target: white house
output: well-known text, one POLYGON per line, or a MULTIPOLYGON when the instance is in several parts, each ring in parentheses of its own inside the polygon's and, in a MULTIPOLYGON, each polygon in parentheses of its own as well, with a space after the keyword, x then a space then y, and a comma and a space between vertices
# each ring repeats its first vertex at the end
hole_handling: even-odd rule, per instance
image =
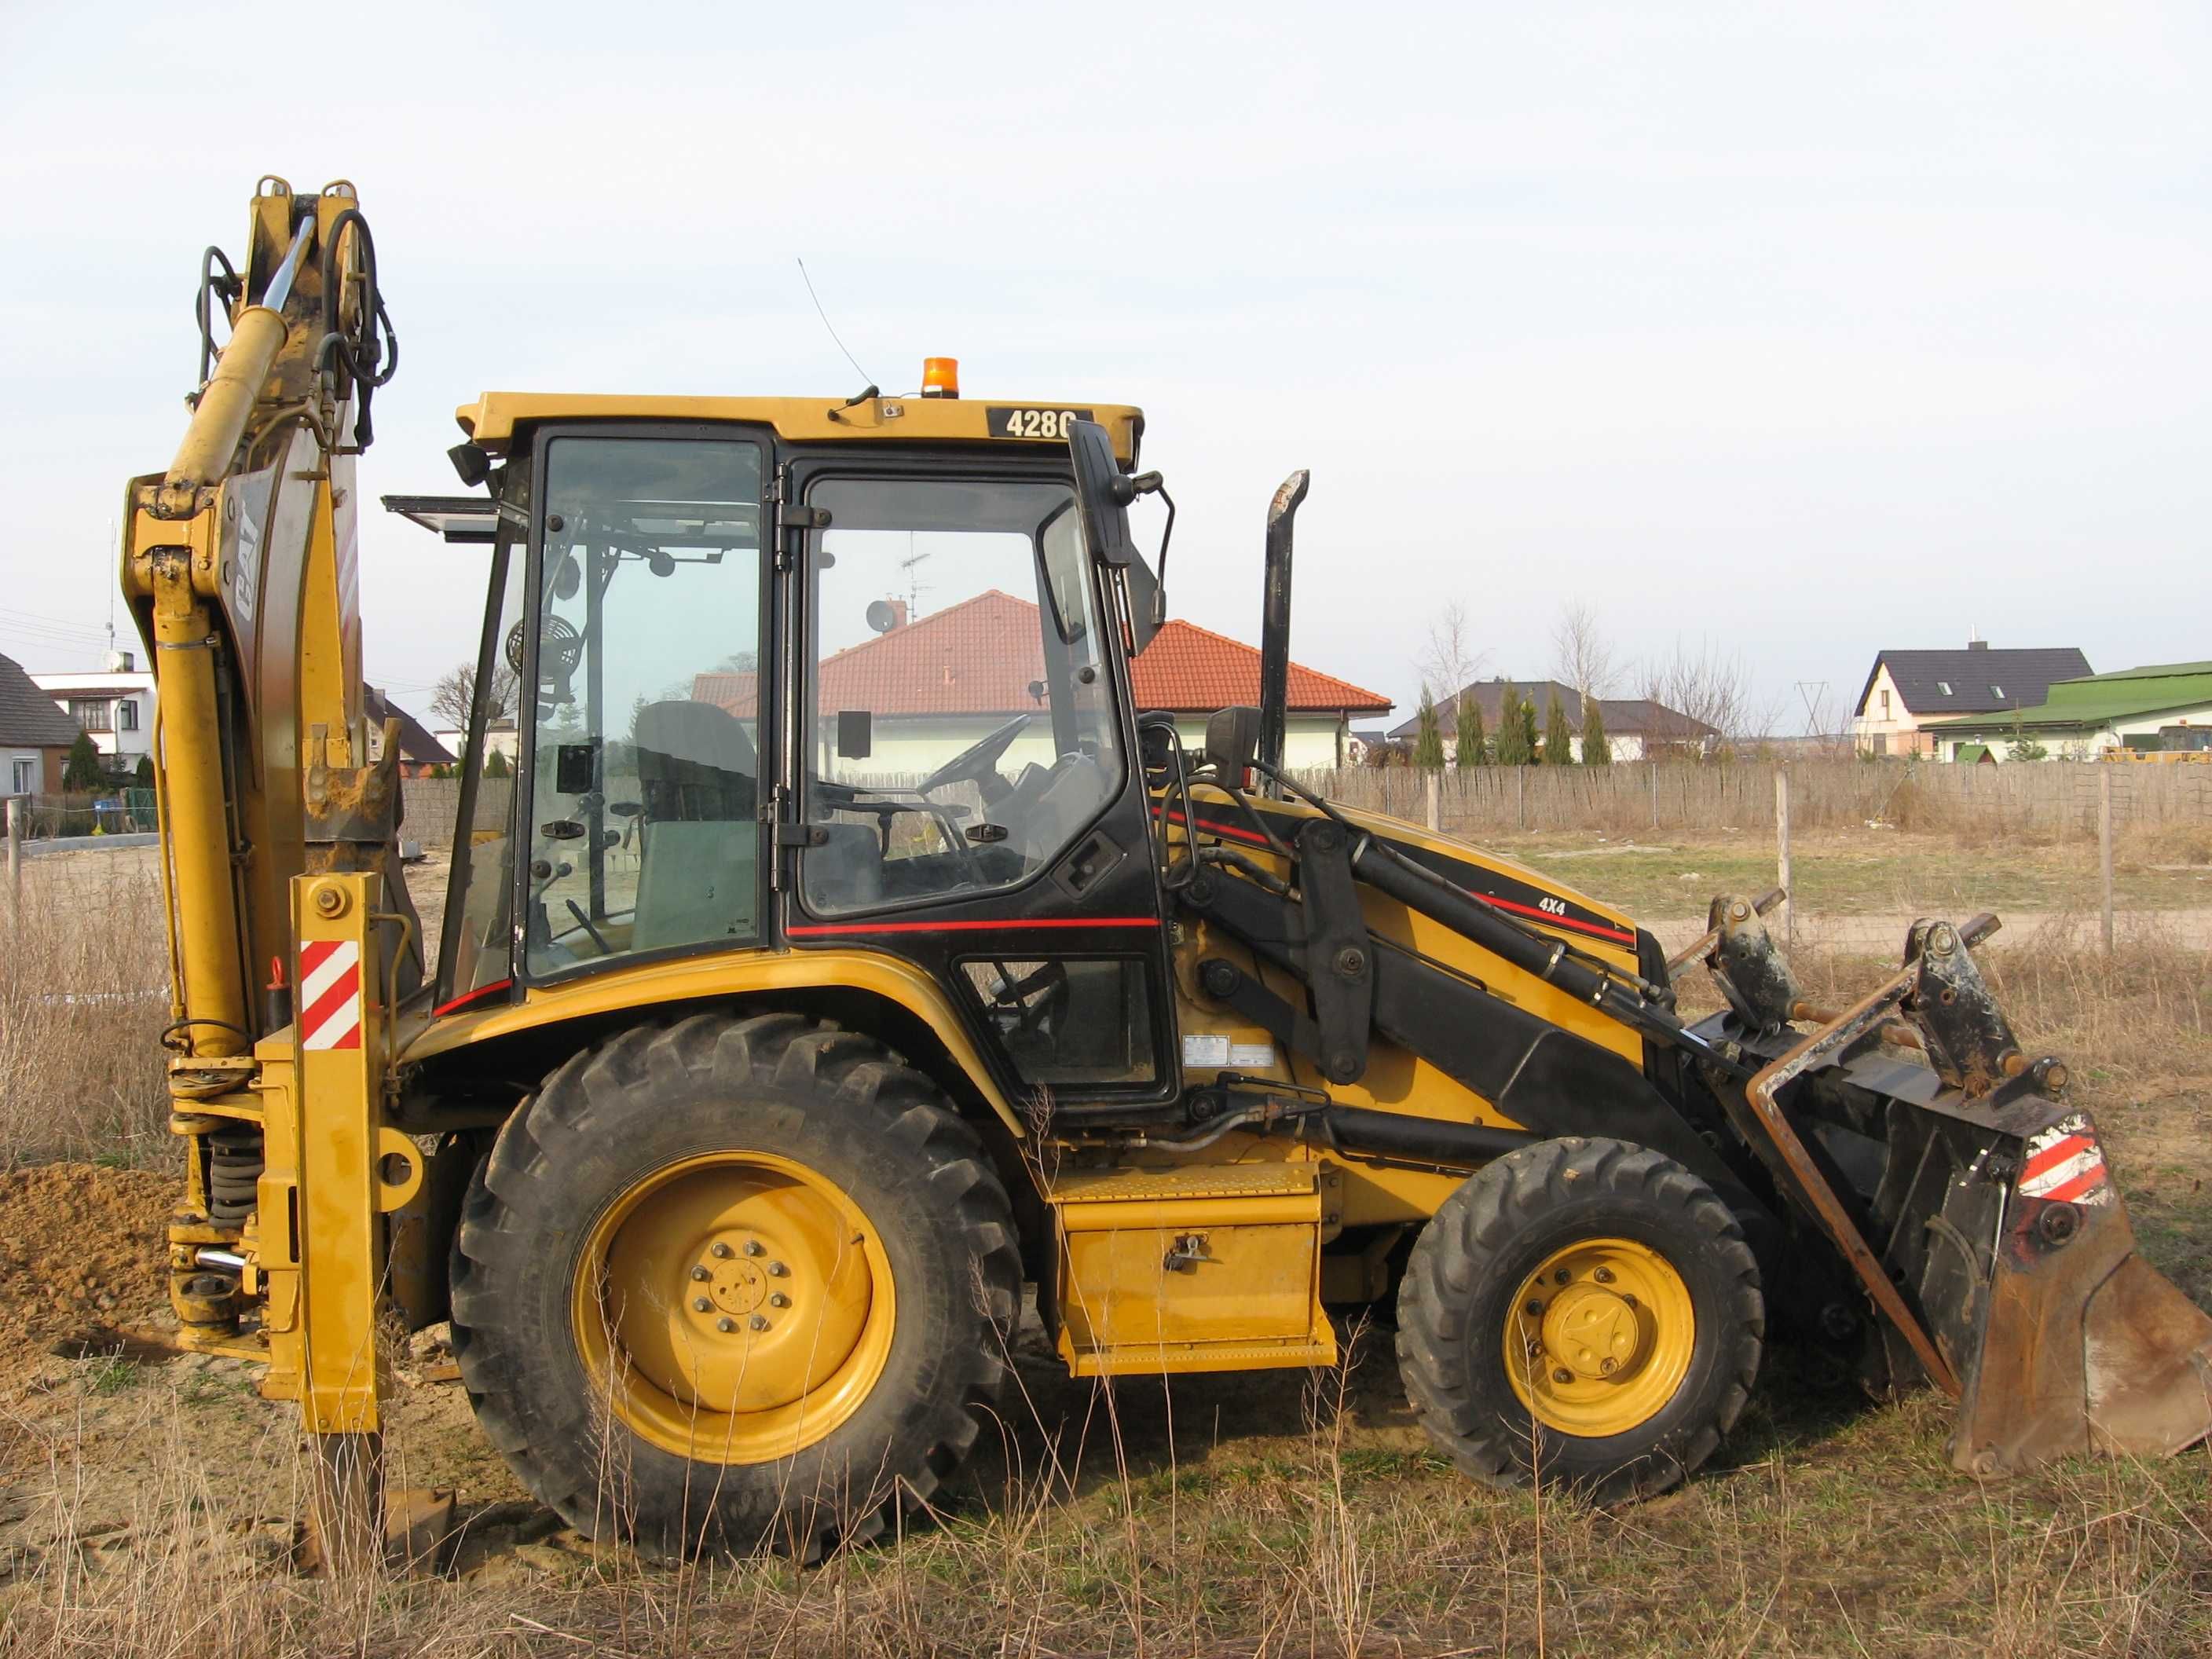
POLYGON ((2092 671, 2085 655, 2076 647, 1995 648, 1977 639, 1962 648, 1884 650, 1877 655, 1854 713, 1853 731, 1859 750, 1881 757, 1934 757, 1939 752, 1937 735, 1926 728, 1930 722, 2027 708, 2043 703, 2053 683, 2088 676, 2092 671))
POLYGON ((127 774, 134 771, 140 757, 151 754, 156 698, 155 677, 150 672, 137 670, 131 652, 109 653, 107 669, 95 672, 36 673, 30 677, 91 738, 110 773, 127 774))

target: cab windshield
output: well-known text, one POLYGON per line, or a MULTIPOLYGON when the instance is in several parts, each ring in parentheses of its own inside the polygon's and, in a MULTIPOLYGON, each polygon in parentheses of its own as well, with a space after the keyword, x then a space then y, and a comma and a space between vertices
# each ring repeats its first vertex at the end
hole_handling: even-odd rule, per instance
POLYGON ((935 479, 824 479, 807 496, 829 519, 810 540, 808 620, 811 683, 795 734, 806 775, 806 817, 817 836, 802 860, 802 896, 816 914, 849 912, 1015 885, 1050 865, 1102 811, 1124 776, 1102 623, 1071 490, 1057 483, 935 479))

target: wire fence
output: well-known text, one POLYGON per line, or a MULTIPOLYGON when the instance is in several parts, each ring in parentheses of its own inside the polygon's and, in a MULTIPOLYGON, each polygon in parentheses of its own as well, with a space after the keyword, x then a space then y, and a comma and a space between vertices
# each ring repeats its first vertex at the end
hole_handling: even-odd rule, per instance
MULTIPOLYGON (((1789 764, 1659 763, 1593 767, 1447 769, 1436 776, 1441 827, 1467 834, 1562 830, 1696 832, 1774 826, 1777 771, 1787 771, 1792 827, 1800 831, 1884 824, 1900 829, 1991 836, 2024 833, 2062 838, 2097 836, 2100 777, 2109 775, 2114 821, 2123 824, 2212 822, 2212 766, 2048 763, 1999 766, 1813 760, 1789 764)), ((1296 775, 1304 787, 1341 805, 1422 823, 1427 816, 1430 774, 1409 767, 1312 770, 1296 775)))

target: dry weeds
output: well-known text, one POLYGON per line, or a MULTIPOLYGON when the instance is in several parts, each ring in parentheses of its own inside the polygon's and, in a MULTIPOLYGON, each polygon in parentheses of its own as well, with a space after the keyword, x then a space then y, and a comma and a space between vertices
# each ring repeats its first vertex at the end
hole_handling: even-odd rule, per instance
MULTIPOLYGON (((1350 1340, 1342 1371, 1081 1383, 1067 1379, 1030 1328, 997 1437, 921 1526, 805 1572, 780 1561, 704 1562, 679 1573, 583 1540, 499 1487, 484 1452, 399 1422, 389 1453, 409 1483, 459 1481, 473 1516, 460 1577, 318 1582, 295 1575, 284 1552, 305 1486, 289 1407, 253 1400, 229 1372, 97 1359, 50 1364, 40 1388, 0 1407, 0 1655, 154 1654, 246 1659, 330 1655, 882 1655, 1479 1654, 2162 1656, 2212 1651, 2212 1451, 2158 1464, 2081 1461, 2014 1480, 1979 1483, 1954 1474, 1942 1455, 1948 1413, 1927 1395, 1881 1410, 1810 1389, 1782 1354, 1723 1456, 1684 1490, 1610 1514, 1546 1494, 1496 1493, 1469 1484, 1427 1447, 1404 1408, 1388 1340, 1350 1340)), ((2146 1252, 2202 1302, 2212 1302, 2212 1079, 2207 952, 2149 935, 2104 957, 2082 921, 1999 939, 1985 962, 2027 1046, 2065 1053, 2110 1139, 2146 1252)), ((33 933, 35 966, 0 965, 0 1059, 11 1146, 36 1126, 56 1145, 138 1148, 160 1127, 143 1058, 160 1016, 127 1028, 36 1000, 40 981, 128 987, 161 972, 158 934, 121 958, 58 924, 33 933), (73 1116, 88 1076, 105 1103, 73 1116), (41 1037, 18 1042, 15 1017, 27 1008, 41 1037)), ((1892 964, 1805 949, 1797 961, 1814 994, 1834 1001, 1892 964)))

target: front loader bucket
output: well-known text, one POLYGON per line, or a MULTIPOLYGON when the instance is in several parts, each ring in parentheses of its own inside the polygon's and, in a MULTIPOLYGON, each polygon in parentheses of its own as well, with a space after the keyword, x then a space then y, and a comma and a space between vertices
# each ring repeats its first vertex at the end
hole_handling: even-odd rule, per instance
POLYGON ((1790 1200, 1830 1238, 1880 1316, 1869 1379, 1890 1387, 1926 1377, 1960 1400, 1950 1455, 1960 1470, 1990 1475, 2085 1451, 2165 1456, 2212 1436, 2212 1320, 2142 1259, 2092 1119, 2065 1102, 2066 1068, 2055 1060, 2027 1060, 1972 960, 1970 947, 1996 930, 1995 919, 1915 924, 1900 973, 1849 1010, 1832 1015, 1807 1005, 1748 902, 1716 901, 1709 963, 1741 1025, 1764 1035, 1769 1062, 1729 1106, 1731 1118, 1790 1200), (1789 1022, 1817 1026, 1801 1036, 1789 1022))

